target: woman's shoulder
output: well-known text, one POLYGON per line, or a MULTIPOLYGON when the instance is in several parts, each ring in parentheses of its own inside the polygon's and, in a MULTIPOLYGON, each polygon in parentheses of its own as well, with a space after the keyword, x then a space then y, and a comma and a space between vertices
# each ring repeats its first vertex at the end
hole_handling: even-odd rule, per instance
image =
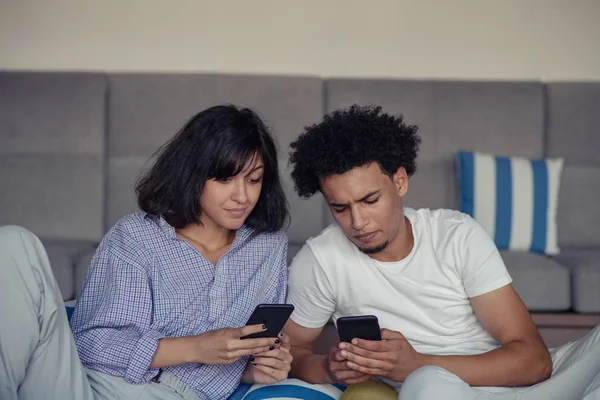
POLYGON ((259 239, 273 244, 286 243, 288 242, 288 236, 287 232, 283 229, 271 232, 263 232, 255 234, 255 239, 259 239))
POLYGON ((156 235, 161 226, 162 219, 158 216, 141 212, 136 213, 132 213, 124 216, 115 223, 106 235, 112 235, 127 238, 138 241, 144 237, 156 235))
POLYGON ((287 246, 288 242, 288 234, 284 229, 270 232, 258 232, 251 229, 244 225, 242 229, 241 235, 245 236, 247 240, 244 240, 246 246, 250 248, 256 248, 258 247, 263 249, 274 250, 282 246, 287 246))
POLYGON ((157 216, 139 212, 126 215, 117 221, 105 235, 100 245, 100 249, 118 256, 130 258, 147 258, 149 255, 146 244, 156 237, 159 232, 161 219, 157 216))

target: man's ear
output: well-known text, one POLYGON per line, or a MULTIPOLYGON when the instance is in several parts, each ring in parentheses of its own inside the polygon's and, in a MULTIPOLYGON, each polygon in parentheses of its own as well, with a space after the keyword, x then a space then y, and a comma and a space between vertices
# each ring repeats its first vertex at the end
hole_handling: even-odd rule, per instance
POLYGON ((399 195, 402 196, 406 195, 408 188, 408 184, 409 178, 405 168, 401 166, 397 170, 392 177, 392 179, 397 189, 399 195))

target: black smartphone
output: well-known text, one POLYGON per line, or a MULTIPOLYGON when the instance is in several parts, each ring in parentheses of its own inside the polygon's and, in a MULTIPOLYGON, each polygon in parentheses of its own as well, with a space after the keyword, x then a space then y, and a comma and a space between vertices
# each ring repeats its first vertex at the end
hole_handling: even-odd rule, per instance
POLYGON ((254 311, 246 324, 247 325, 263 324, 267 326, 267 330, 242 337, 241 339, 278 337, 278 336, 294 309, 294 306, 290 304, 259 304, 254 311))
POLYGON ((356 316, 342 317, 337 320, 337 328, 340 341, 350 343, 355 338, 367 340, 382 340, 380 328, 377 317, 373 315, 363 315, 361 316, 356 316))

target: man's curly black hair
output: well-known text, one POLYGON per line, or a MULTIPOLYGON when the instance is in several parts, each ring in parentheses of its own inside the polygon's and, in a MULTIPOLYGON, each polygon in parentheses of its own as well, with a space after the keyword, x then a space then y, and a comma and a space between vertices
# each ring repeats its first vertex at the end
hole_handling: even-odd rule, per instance
POLYGON ((326 115, 320 123, 305 128, 304 132, 291 144, 290 163, 293 169, 291 174, 297 192, 301 197, 308 198, 320 190, 319 179, 336 174, 342 174, 354 168, 376 161, 384 173, 391 176, 401 167, 405 168, 408 176, 412 176, 416 170, 416 159, 421 140, 417 133, 417 126, 405 124, 402 116, 392 116, 382 112, 382 106, 359 106, 355 104, 348 109, 335 111, 326 115))

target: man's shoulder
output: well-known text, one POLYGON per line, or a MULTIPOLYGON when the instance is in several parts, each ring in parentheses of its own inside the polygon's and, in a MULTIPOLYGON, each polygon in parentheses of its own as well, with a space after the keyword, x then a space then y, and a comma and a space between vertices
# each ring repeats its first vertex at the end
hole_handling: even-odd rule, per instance
POLYGON ((309 238, 306 243, 310 247, 314 249, 325 249, 334 248, 332 249, 345 248, 351 244, 342 229, 336 224, 332 224, 323 230, 316 236, 309 238))
POLYGON ((431 246, 439 257, 453 257, 457 254, 461 254, 484 251, 494 245, 489 233, 470 215, 457 210, 447 209, 441 209, 431 210, 423 209, 414 211, 413 215, 409 210, 407 216, 414 224, 416 234, 423 240, 431 242, 431 246))
POLYGON ((458 210, 441 208, 439 209, 433 209, 423 208, 419 209, 405 208, 404 212, 407 218, 414 224, 418 225, 421 223, 428 225, 433 228, 447 229, 451 229, 455 227, 464 227, 468 228, 477 223, 471 216, 458 210))
POLYGON ((302 247, 294 258, 291 265, 292 269, 297 264, 302 264, 302 268, 306 268, 306 264, 312 264, 316 267, 315 263, 322 268, 327 268, 333 263, 341 257, 350 257, 354 254, 352 247, 353 245, 346 236, 340 227, 336 224, 332 224, 323 230, 317 235, 309 238, 302 247), (312 263, 307 261, 312 260, 312 263))

